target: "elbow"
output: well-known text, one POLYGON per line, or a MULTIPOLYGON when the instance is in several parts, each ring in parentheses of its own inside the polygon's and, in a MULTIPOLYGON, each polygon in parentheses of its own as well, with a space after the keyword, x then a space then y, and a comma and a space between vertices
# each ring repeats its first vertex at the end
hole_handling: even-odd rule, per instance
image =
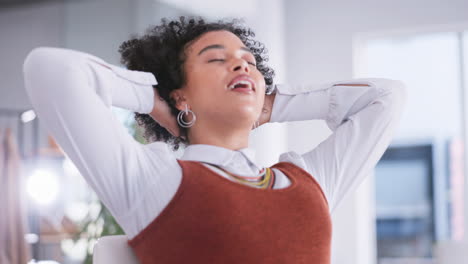
POLYGON ((23 63, 23 72, 24 84, 27 94, 35 97, 40 95, 46 89, 59 89, 63 83, 61 83, 77 65, 80 60, 76 54, 69 52, 66 49, 53 47, 36 47, 28 53, 23 63))
POLYGON ((80 61, 80 58, 76 52, 62 48, 41 46, 33 49, 28 53, 24 61, 23 66, 23 71, 24 75, 28 77, 32 75, 38 75, 34 73, 39 72, 43 74, 51 74, 55 75, 61 73, 57 71, 64 69, 69 69, 73 65, 80 61))
POLYGON ((34 68, 38 68, 36 66, 40 60, 39 58, 41 53, 44 48, 45 47, 36 47, 28 53, 23 63, 23 64, 22 68, 24 77, 26 79, 34 72, 34 68))
POLYGON ((49 58, 53 57, 53 52, 54 48, 50 47, 37 47, 33 49, 27 54, 27 55, 23 63, 23 72, 26 78, 27 77, 28 77, 33 73, 43 68, 47 62, 49 58))
MULTIPOLYGON (((23 63, 22 69, 23 73, 24 85, 26 92, 30 98, 31 102, 33 98, 39 96, 34 94, 38 88, 48 87, 44 84, 45 80, 47 80, 44 75, 44 71, 48 68, 46 65, 49 51, 49 47, 36 47, 28 53, 23 63)), ((40 91, 38 94, 40 95, 40 91)))
POLYGON ((406 84, 402 81, 398 80, 392 80, 386 79, 385 84, 381 87, 383 90, 384 96, 381 97, 381 102, 384 106, 383 110, 386 114, 390 120, 396 120, 400 119, 401 115, 405 108, 407 101, 408 94, 407 93, 407 88, 406 84))
POLYGON ((375 89, 380 96, 379 102, 383 100, 385 105, 391 106, 395 105, 404 106, 407 100, 407 86, 403 81, 399 80, 390 79, 382 78, 369 78, 371 86, 375 89))
POLYGON ((398 80, 392 80, 390 83, 391 98, 391 102, 394 107, 394 108, 401 109, 405 107, 407 100, 408 95, 407 94, 407 88, 406 84, 402 81, 398 80))

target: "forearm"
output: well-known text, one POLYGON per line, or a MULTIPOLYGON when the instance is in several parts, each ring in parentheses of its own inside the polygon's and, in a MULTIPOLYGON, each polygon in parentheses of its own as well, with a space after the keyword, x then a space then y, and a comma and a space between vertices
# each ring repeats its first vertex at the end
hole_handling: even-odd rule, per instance
POLYGON ((284 122, 308 120, 325 120, 330 129, 335 130, 338 126, 352 115, 356 113, 386 93, 392 92, 393 83, 398 81, 387 79, 370 78, 366 79, 355 79, 344 81, 339 81, 314 85, 295 86, 285 85, 277 85, 277 91, 278 95, 273 105, 272 114, 270 122, 284 122))
POLYGON ((95 56, 87 54, 83 55, 90 61, 90 68, 92 68, 94 73, 93 77, 96 78, 97 90, 111 98, 109 104, 140 113, 149 113, 152 111, 154 102, 154 91, 153 85, 158 84, 153 74, 149 72, 137 71, 130 70, 110 64, 95 56), (112 77, 107 80, 100 80, 109 77, 104 76, 104 71, 113 72, 112 77))
POLYGON ((286 84, 278 84, 275 91, 276 95, 272 105, 270 122, 287 122, 320 119, 325 119, 329 107, 328 103, 330 99, 329 93, 324 89, 318 89, 314 87, 307 88, 299 91, 298 86, 290 86, 286 84))
MULTIPOLYGON (((114 106, 130 110, 135 112, 148 113, 152 110, 154 93, 152 85, 158 84, 153 74, 146 72, 128 70, 106 62, 100 58, 88 53, 70 49, 51 47, 39 47, 31 51, 30 55, 39 56, 46 53, 46 57, 42 61, 38 60, 42 65, 38 63, 37 67, 50 67, 49 61, 54 60, 54 57, 60 58, 62 64, 68 67, 82 67, 82 70, 86 72, 87 76, 87 80, 93 90, 107 107, 114 106)), ((47 89, 47 86, 37 86, 43 89, 47 89)), ((65 83, 64 89, 71 86, 65 83)), ((61 75, 61 72, 55 72, 56 75, 61 75)))

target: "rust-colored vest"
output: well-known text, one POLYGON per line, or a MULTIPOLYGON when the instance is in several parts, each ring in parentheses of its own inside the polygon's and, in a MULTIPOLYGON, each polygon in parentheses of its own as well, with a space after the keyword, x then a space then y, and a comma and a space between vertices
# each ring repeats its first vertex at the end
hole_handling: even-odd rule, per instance
POLYGON ((178 160, 183 170, 182 182, 172 200, 152 222, 135 237, 128 242, 142 264, 185 264, 189 263, 202 264, 216 263, 229 264, 246 264, 285 263, 330 264, 330 255, 332 226, 327 201, 317 182, 303 169, 291 163, 279 162, 271 167, 282 171, 291 181, 290 186, 282 189, 258 189, 229 180, 214 172, 199 162, 178 160))

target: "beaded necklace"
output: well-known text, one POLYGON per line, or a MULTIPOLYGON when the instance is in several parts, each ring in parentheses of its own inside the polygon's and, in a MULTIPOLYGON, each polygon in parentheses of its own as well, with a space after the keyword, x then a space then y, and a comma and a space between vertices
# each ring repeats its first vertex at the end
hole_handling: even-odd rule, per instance
POLYGON ((265 189, 272 189, 274 185, 275 179, 275 175, 274 171, 270 168, 264 168, 260 171, 258 176, 241 176, 235 175, 229 172, 217 165, 209 163, 204 163, 210 165, 211 165, 225 172, 231 178, 238 182, 242 184, 251 186, 256 188, 265 189))

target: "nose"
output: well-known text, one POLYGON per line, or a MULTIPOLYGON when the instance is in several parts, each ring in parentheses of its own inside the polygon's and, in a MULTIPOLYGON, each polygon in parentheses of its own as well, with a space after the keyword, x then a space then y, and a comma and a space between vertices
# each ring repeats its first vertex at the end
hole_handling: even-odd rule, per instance
POLYGON ((243 59, 239 59, 235 61, 232 67, 233 72, 234 71, 238 71, 240 70, 242 71, 249 72, 250 70, 249 65, 247 61, 243 59))

